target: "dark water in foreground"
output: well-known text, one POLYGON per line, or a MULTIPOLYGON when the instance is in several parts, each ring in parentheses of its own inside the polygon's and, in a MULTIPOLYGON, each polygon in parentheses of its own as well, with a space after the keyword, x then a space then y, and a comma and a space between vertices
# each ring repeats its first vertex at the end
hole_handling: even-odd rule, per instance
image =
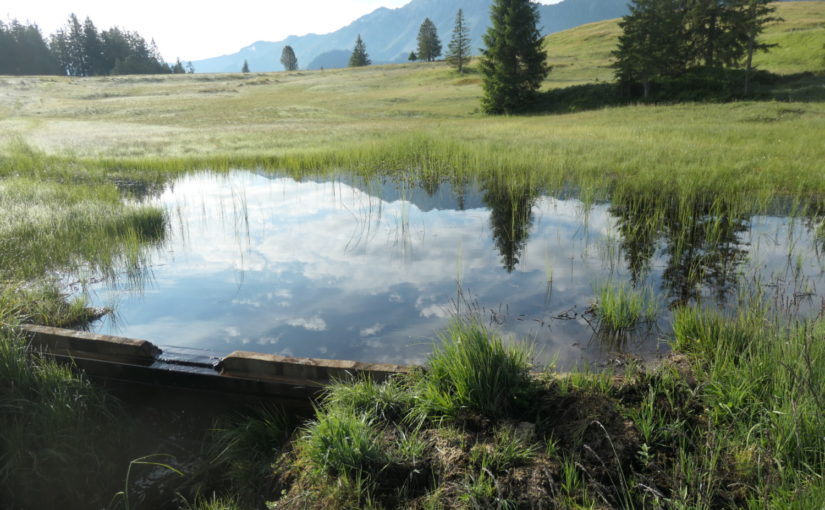
POLYGON ((454 314, 475 313, 507 335, 532 341, 542 360, 557 359, 560 369, 582 362, 602 362, 623 351, 650 358, 667 350, 671 304, 700 300, 713 306, 730 306, 735 300, 739 281, 763 281, 768 289, 784 288, 799 298, 791 306, 819 310, 823 271, 812 230, 803 221, 777 217, 721 218, 700 219, 692 226, 687 249, 668 224, 652 233, 641 226, 644 212, 604 203, 586 207, 577 199, 556 199, 529 191, 504 191, 480 184, 454 189, 448 182, 424 189, 395 182, 369 182, 348 176, 324 182, 267 176, 241 171, 223 175, 204 173, 181 178, 152 200, 168 210, 171 227, 167 241, 152 256, 146 279, 139 285, 116 281, 91 285, 92 304, 114 306, 118 312, 95 326, 97 332, 147 339, 159 344, 208 349, 220 354, 244 350, 299 356, 407 363, 422 362, 440 330, 454 314), (610 281, 652 288, 658 299, 659 318, 617 338, 597 334, 598 322, 588 312, 600 286, 610 281))

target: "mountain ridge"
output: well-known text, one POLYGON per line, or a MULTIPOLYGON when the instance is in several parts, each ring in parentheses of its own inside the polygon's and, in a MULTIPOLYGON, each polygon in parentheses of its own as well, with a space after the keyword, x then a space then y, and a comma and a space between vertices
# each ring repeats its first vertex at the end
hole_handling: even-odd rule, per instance
MULTIPOLYGON (((291 45, 296 53, 301 69, 314 69, 346 66, 346 57, 352 49, 356 37, 360 34, 364 40, 371 59, 376 64, 406 61, 409 52, 415 49, 417 33, 421 23, 427 16, 434 22, 445 51, 451 35, 456 13, 461 8, 470 30, 473 53, 477 54, 482 44, 482 37, 489 23, 489 10, 492 0, 414 0, 404 6, 393 9, 381 7, 343 27, 327 34, 292 35, 280 41, 256 41, 234 53, 192 62, 197 72, 238 72, 246 59, 252 72, 281 71, 280 54, 284 46, 291 45)), ((619 17, 627 13, 627 0, 565 0, 555 5, 538 5, 543 36, 586 23, 619 17)))
MULTIPOLYGON (((404 62, 417 45, 416 37, 421 24, 426 17, 430 18, 435 24, 445 52, 452 32, 456 13, 462 8, 465 20, 470 29, 471 49, 476 56, 483 45, 482 38, 489 24, 489 11, 493 0, 413 0, 404 6, 392 9, 381 7, 337 30, 326 34, 291 35, 280 41, 257 41, 234 53, 193 62, 197 73, 239 72, 245 59, 253 72, 283 71, 280 59, 282 48, 291 45, 297 56, 300 69, 313 69, 345 67, 358 35, 362 36, 373 64, 404 62)), ((537 4, 542 35, 548 35, 589 23, 618 18, 627 14, 629 0, 564 0, 554 5, 537 4)))

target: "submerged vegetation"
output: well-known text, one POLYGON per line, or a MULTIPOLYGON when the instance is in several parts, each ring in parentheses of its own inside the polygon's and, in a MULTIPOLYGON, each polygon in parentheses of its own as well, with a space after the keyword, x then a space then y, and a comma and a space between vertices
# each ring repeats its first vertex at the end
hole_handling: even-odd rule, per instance
POLYGON ((823 318, 797 316, 794 306, 810 293, 789 287, 791 298, 761 295, 761 283, 744 288, 736 263, 746 256, 743 236, 753 215, 784 214, 823 231, 825 96, 821 55, 825 3, 779 3, 783 26, 767 25, 764 40, 781 46, 754 61, 766 74, 753 101, 622 105, 605 101, 615 93, 608 57, 618 32, 615 21, 594 24, 548 38, 547 48, 554 71, 543 86, 546 109, 566 115, 489 118, 474 110, 481 87, 475 64, 458 75, 443 64, 414 64, 309 73, 100 78, 0 78, 5 92, 0 99, 0 447, 0 500, 14 508, 116 506, 130 462, 157 451, 118 448, 137 434, 124 409, 80 373, 29 352, 14 328, 23 321, 72 326, 89 317, 83 300, 67 299, 67 283, 82 286, 92 278, 142 278, 148 251, 163 242, 170 221, 163 210, 139 203, 182 172, 241 168, 288 173, 298 179, 344 171, 411 181, 433 190, 443 183, 481 183, 505 269, 516 268, 533 220, 531 209, 540 193, 577 195, 586 206, 608 199, 629 281, 603 287, 594 309, 604 328, 621 332, 651 319, 663 307, 646 290, 653 251, 663 249, 669 258, 661 281, 674 316, 670 340, 675 354, 653 369, 626 362, 622 372, 531 373, 531 350, 476 321, 461 319, 443 334, 425 367, 386 381, 341 381, 329 387, 311 420, 297 427, 275 410, 220 421, 203 446, 202 463, 187 470, 165 504, 204 509, 272 507, 277 508, 721 508, 815 508, 825 501, 825 347, 823 318), (705 308, 702 293, 708 287, 725 295, 719 310, 705 308))

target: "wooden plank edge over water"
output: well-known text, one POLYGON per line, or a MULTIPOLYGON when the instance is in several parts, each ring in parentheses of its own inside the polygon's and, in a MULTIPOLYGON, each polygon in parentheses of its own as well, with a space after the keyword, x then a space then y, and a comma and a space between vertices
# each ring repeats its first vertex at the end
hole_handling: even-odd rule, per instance
POLYGON ((236 351, 222 358, 206 355, 195 357, 166 355, 175 348, 161 348, 148 341, 38 325, 23 325, 20 329, 28 338, 30 347, 33 351, 75 364, 91 377, 129 383, 271 397, 292 400, 313 398, 327 383, 354 378, 371 378, 376 381, 383 381, 393 374, 406 372, 411 368, 403 365, 366 363, 357 361, 291 357, 243 351, 236 351))

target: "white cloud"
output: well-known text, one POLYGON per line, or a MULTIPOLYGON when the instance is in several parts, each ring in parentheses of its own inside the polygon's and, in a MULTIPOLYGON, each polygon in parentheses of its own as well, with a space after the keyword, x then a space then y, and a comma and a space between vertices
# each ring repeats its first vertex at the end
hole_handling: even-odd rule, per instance
POLYGON ((319 332, 327 330, 327 323, 319 316, 317 315, 308 319, 300 318, 288 320, 286 323, 291 326, 303 328, 309 331, 315 331, 319 332))
POLYGON ((376 335, 382 331, 385 327, 382 323, 377 323, 371 326, 360 330, 359 335, 362 337, 368 337, 376 335))

